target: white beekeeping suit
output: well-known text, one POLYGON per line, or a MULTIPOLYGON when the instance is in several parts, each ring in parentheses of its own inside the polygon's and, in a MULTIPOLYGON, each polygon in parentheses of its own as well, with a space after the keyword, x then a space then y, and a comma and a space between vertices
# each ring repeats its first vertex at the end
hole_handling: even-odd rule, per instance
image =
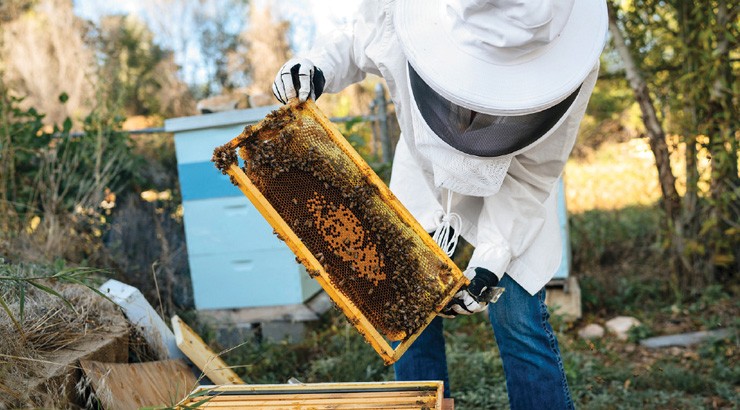
MULTIPOLYGON (((287 62, 277 74, 272 90, 280 101, 314 99, 325 89, 334 93, 372 72, 385 78, 394 103, 402 132, 393 166, 391 189, 448 254, 453 250, 460 234, 476 247, 465 273, 471 282, 437 313, 445 318, 487 310, 504 370, 511 409, 574 408, 556 336, 549 322, 544 286, 560 264, 561 242, 554 190, 575 141, 578 127, 597 77, 599 56, 605 41, 608 20, 605 0, 388 0, 363 2, 353 25, 319 41, 307 57, 287 62), (492 305, 501 288, 507 289, 500 301, 492 305)), ((396 380, 443 380, 445 397, 451 397, 442 317, 434 318, 394 365, 396 380)))

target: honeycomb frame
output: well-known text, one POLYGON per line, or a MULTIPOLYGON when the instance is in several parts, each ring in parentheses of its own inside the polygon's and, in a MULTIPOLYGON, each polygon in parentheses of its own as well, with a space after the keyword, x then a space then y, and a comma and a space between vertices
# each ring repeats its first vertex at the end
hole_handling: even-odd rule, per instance
MULTIPOLYGON (((214 151, 214 161, 219 169, 230 176, 231 180, 254 205, 273 228, 278 237, 286 243, 296 256, 297 260, 305 266, 309 275, 316 279, 333 301, 343 312, 347 318, 388 365, 396 362, 459 289, 470 282, 441 249, 342 135, 338 129, 319 109, 311 99, 303 103, 292 102, 274 113, 279 113, 306 117, 315 121, 326 133, 331 140, 356 167, 363 176, 365 183, 372 186, 373 192, 418 238, 424 246, 450 272, 444 279, 446 289, 438 303, 418 320, 417 327, 411 332, 402 332, 399 344, 394 349, 389 342, 388 335, 384 336, 360 309, 357 300, 352 300, 332 282, 332 278, 323 265, 324 256, 320 253, 314 254, 304 243, 291 225, 280 214, 263 193, 238 164, 236 151, 245 149, 246 143, 263 131, 263 127, 268 127, 268 118, 255 125, 247 126, 241 134, 214 151)), ((443 283, 443 279, 438 278, 439 283, 443 283)))

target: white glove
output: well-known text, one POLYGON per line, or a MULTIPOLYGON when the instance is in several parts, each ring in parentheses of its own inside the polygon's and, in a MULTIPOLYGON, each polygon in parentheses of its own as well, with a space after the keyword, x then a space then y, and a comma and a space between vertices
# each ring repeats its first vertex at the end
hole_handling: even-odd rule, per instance
POLYGON ((469 315, 483 311, 486 309, 489 303, 495 303, 503 292, 504 288, 496 287, 499 281, 498 277, 492 272, 484 268, 468 268, 464 273, 469 280, 470 278, 470 284, 465 288, 458 291, 449 303, 439 314, 441 317, 452 318, 460 314, 469 315))
POLYGON ((293 58, 283 65, 276 75, 272 90, 276 98, 283 104, 287 104, 289 100, 297 97, 302 103, 309 98, 315 100, 322 94, 325 83, 325 78, 322 71, 313 64, 310 60, 302 58, 293 58))

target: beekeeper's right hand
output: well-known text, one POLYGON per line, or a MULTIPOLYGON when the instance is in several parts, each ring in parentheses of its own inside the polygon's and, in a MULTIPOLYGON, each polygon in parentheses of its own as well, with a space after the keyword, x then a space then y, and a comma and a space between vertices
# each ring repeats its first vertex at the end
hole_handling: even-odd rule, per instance
POLYGON ((322 71, 309 60, 304 58, 293 58, 283 65, 276 75, 272 90, 276 98, 283 104, 287 104, 289 100, 297 97, 302 103, 309 98, 315 100, 322 94, 325 83, 325 78, 322 71))

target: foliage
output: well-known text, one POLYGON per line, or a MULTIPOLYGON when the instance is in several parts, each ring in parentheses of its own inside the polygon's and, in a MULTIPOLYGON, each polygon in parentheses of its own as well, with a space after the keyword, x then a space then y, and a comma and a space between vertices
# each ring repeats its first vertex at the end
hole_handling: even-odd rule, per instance
MULTIPOLYGON (((0 126, 3 162, 0 174, 0 224, 3 228, 0 238, 0 249, 9 254, 26 254, 26 258, 51 260, 60 257, 78 261, 95 255, 102 247, 101 237, 107 225, 106 217, 115 205, 115 193, 130 181, 135 180, 136 158, 131 154, 128 139, 117 130, 121 120, 106 113, 104 107, 100 107, 87 116, 82 125, 84 133, 71 133, 73 121, 67 118, 62 125, 47 129, 42 124, 44 116, 32 108, 23 110, 20 104, 22 100, 9 95, 3 87, 0 91, 0 126)), ((64 93, 59 99, 62 104, 68 99, 64 93)))
POLYGON ((740 218, 740 209, 737 205, 740 197, 740 176, 738 172, 738 130, 735 114, 738 110, 740 84, 737 80, 740 69, 737 58, 739 27, 737 23, 738 7, 724 0, 701 2, 633 0, 611 2, 621 30, 627 39, 630 50, 647 82, 663 127, 670 133, 677 133, 685 147, 685 179, 686 193, 682 201, 682 216, 671 224, 674 232, 669 238, 680 251, 680 265, 674 268, 684 289, 728 279, 740 269, 740 230, 737 222, 740 218), (710 188, 702 191, 702 184, 710 188))
POLYGON ((379 134, 374 128, 374 123, 368 121, 364 121, 362 117, 353 117, 340 125, 340 131, 352 146, 355 149, 386 184, 390 181, 391 164, 383 161, 380 153, 382 150, 379 134))
POLYGON ((653 255, 662 248, 659 225, 662 212, 654 206, 630 206, 617 210, 592 210, 578 214, 569 215, 570 236, 572 252, 573 268, 578 272, 587 272, 591 267, 612 265, 624 260, 634 260, 653 255))
POLYGON ((174 64, 172 52, 164 49, 154 42, 154 36, 150 28, 133 16, 114 15, 102 18, 100 24, 91 34, 95 48, 100 56, 100 75, 107 80, 99 86, 112 104, 121 105, 127 115, 154 115, 173 116, 182 115, 192 112, 193 101, 185 85, 176 76, 177 68, 174 64))

